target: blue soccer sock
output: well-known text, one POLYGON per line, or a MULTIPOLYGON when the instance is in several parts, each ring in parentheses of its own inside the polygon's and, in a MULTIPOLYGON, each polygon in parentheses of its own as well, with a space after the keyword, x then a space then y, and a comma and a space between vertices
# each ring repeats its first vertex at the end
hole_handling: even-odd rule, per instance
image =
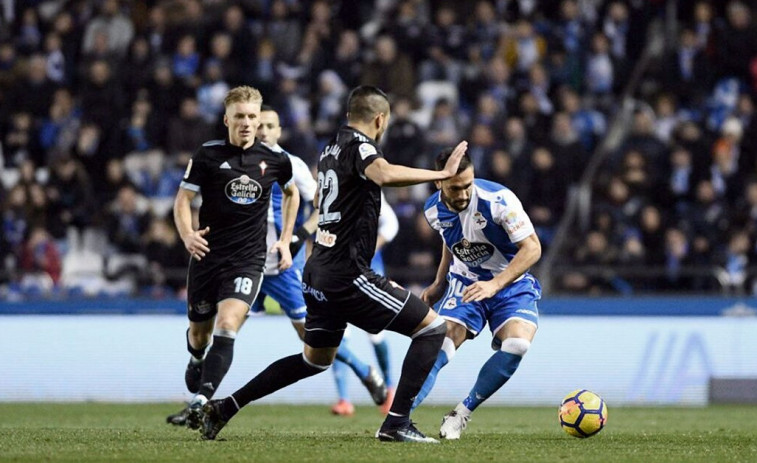
POLYGON ((383 339, 378 342, 373 344, 374 349, 376 357, 387 387, 394 387, 394 382, 390 375, 390 369, 388 345, 387 341, 383 339))
POLYGON ((343 362, 336 360, 332 365, 332 369, 337 388, 338 397, 340 401, 341 400, 349 401, 348 387, 347 380, 347 373, 348 369, 347 365, 343 362))
POLYGON ((370 374, 370 366, 359 360, 351 350, 347 347, 345 338, 343 338, 336 355, 336 359, 343 362, 350 367, 361 380, 365 379, 370 374))
POLYGON ((472 411, 476 408, 493 394, 508 381, 517 368, 523 356, 497 350, 483 366, 480 371, 478 377, 474 386, 466 399, 462 402, 465 407, 472 411))
POLYGON ((441 349, 438 354, 437 358, 431 370, 413 403, 411 410, 413 410, 418 407, 434 387, 437 375, 441 369, 449 362, 456 352, 455 349, 454 342, 449 338, 445 337, 441 349))

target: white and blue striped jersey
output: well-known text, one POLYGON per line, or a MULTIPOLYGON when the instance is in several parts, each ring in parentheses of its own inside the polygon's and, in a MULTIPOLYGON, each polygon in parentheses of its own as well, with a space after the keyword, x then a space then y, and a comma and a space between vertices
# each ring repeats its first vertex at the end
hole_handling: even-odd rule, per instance
MULTIPOLYGON (((277 144, 270 149, 275 152, 286 153, 290 160, 292 167, 292 178, 299 190, 301 198, 297 221, 295 228, 307 219, 307 215, 312 211, 312 203, 317 188, 317 184, 305 162, 300 158, 288 152, 277 144)), ((267 244, 269 250, 278 239, 283 226, 282 213, 282 206, 283 194, 280 188, 274 187, 271 193, 271 198, 268 210, 268 223, 267 244)), ((268 253, 265 266, 265 275, 277 275, 279 258, 278 253, 268 253)), ((297 256, 292 256, 295 261, 292 266, 304 266, 305 255, 305 249, 303 246, 297 256)))
POLYGON ((497 183, 475 178, 468 207, 459 213, 448 208, 441 198, 441 192, 436 192, 425 202, 425 217, 432 228, 439 232, 446 246, 453 256, 449 271, 475 281, 479 280, 488 281, 505 269, 518 250, 517 243, 534 233, 534 228, 519 199, 511 190, 497 183))

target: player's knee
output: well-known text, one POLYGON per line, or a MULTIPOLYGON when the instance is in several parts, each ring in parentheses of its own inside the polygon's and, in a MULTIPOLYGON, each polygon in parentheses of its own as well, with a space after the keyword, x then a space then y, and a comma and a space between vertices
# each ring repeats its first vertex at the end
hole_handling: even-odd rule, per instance
POLYGON ((445 320, 441 317, 436 317, 433 321, 424 327, 419 330, 411 336, 412 339, 416 339, 422 337, 438 337, 440 344, 445 337, 447 332, 447 328, 445 320))
POLYGON ((522 338, 512 337, 504 340, 501 345, 500 350, 515 355, 522 357, 526 354, 531 344, 529 340, 522 338))
POLYGON ((443 341, 441 350, 445 353, 448 363, 453 358, 456 352, 455 342, 450 338, 445 336, 443 341))
POLYGON ((307 355, 303 353, 302 358, 305 365, 308 370, 310 376, 323 372, 329 369, 332 363, 325 363, 318 362, 313 359, 309 359, 307 355))

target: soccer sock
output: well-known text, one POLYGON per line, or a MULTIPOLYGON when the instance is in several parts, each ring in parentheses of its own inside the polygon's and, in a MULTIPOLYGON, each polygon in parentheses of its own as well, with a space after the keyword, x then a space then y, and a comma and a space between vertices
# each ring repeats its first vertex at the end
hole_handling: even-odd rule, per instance
POLYGON ((187 349, 191 356, 190 362, 195 365, 202 362, 204 360, 206 353, 207 345, 204 346, 198 349, 194 348, 191 344, 189 339, 189 335, 190 329, 189 331, 189 327, 186 331, 186 337, 187 349))
POLYGON ((348 369, 347 365, 343 362, 338 360, 333 363, 332 368, 337 389, 339 400, 344 400, 349 401, 349 397, 347 383, 347 373, 348 369))
POLYGON ((312 376, 326 370, 328 366, 315 365, 306 361, 303 354, 296 354, 280 359, 269 366, 246 384, 224 400, 223 405, 224 418, 228 419, 244 406, 250 403, 307 377, 312 376))
POLYGON ((198 392, 208 398, 212 398, 218 387, 228 371, 231 365, 233 358, 234 345, 236 332, 223 331, 213 336, 213 343, 207 355, 204 363, 200 388, 198 392))
POLYGON ((350 367, 361 380, 366 378, 370 372, 370 366, 359 360, 351 350, 347 346, 344 337, 337 350, 336 359, 344 363, 350 367))
POLYGON ((413 410, 418 407, 431 391, 435 383, 438 372, 449 362, 456 352, 453 340, 445 336, 441 349, 433 366, 412 405, 411 410, 413 410))
POLYGON ((446 334, 446 324, 442 318, 438 317, 437 319, 414 335, 404 360, 394 400, 389 413, 386 418, 384 425, 388 427, 398 427, 409 421, 409 415, 414 399, 418 394, 424 382, 435 362, 446 334))
POLYGON ((473 411, 482 403, 507 382, 512 375, 516 370, 522 358, 521 356, 502 351, 499 351, 494 353, 481 369, 475 384, 466 399, 462 402, 464 406, 473 411))
POLYGON ((390 375, 390 364, 389 359, 388 344, 386 340, 381 340, 373 345, 375 353, 378 363, 383 375, 387 387, 391 387, 395 385, 390 375))

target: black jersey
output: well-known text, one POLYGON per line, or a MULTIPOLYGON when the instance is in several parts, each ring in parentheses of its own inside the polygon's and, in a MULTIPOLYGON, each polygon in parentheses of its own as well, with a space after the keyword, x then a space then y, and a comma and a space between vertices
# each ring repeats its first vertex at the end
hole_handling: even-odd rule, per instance
POLYGON ((210 226, 210 232, 206 237, 210 251, 201 261, 194 264, 207 270, 231 263, 263 266, 265 261, 268 205, 270 200, 272 186, 275 181, 283 186, 292 180, 292 167, 288 155, 272 151, 258 140, 246 150, 230 144, 228 139, 205 142, 195 153, 186 169, 181 187, 202 194, 202 203, 199 213, 199 229, 210 226))
POLYGON ((383 155, 374 141, 364 134, 348 126, 343 126, 331 140, 320 154, 318 165, 319 222, 313 252, 307 263, 322 271, 339 274, 355 274, 368 270, 375 250, 381 201, 381 188, 364 175, 365 167, 383 155))

